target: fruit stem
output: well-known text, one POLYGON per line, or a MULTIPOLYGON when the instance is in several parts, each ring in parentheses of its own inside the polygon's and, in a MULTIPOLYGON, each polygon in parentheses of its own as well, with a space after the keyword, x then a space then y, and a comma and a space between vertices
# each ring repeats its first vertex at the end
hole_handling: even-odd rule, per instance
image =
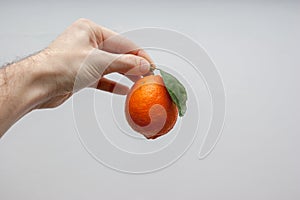
POLYGON ((150 71, 153 72, 155 72, 153 71, 157 69, 154 64, 150 64, 150 71))

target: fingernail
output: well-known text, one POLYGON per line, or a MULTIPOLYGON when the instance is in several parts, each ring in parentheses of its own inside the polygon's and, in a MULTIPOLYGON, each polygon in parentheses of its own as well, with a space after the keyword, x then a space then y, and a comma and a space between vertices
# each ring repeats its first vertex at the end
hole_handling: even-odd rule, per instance
POLYGON ((140 64, 140 72, 143 74, 147 73, 148 71, 149 73, 150 67, 150 63, 143 59, 141 59, 140 64))

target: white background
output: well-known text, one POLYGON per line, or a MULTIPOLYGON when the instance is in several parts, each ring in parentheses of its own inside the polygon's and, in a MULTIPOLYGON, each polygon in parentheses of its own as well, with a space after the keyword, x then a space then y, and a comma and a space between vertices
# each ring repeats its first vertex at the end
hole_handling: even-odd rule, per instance
POLYGON ((107 168, 96 162, 84 149, 77 138, 71 110, 71 100, 56 109, 37 111, 29 114, 12 127, 0 141, 0 199, 7 200, 26 199, 30 200, 41 199, 147 199, 228 199, 232 200, 237 199, 283 199, 296 200, 300 198, 300 130, 299 126, 300 114, 300 81, 299 76, 300 28, 300 3, 296 1, 260 2, 235 1, 223 2, 204 1, 200 2, 186 1, 167 3, 148 1, 129 2, 125 1, 72 1, 26 2, 0 1, 0 64, 4 63, 37 51, 45 47, 72 22, 81 17, 88 18, 102 25, 118 31, 126 31, 134 28, 149 27, 170 28, 189 35, 204 47, 216 65, 223 79, 227 97, 227 117, 222 137, 213 153, 203 161, 197 159, 200 142, 196 141, 189 151, 177 162, 169 168, 155 173, 143 175, 132 175, 120 173, 107 168))

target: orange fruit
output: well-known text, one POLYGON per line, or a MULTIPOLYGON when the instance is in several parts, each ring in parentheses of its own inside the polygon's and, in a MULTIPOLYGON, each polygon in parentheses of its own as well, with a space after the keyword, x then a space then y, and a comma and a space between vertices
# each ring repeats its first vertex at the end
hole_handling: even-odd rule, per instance
POLYGON ((135 83, 129 92, 126 99, 125 110, 126 118, 128 122, 132 129, 142 134, 149 139, 154 139, 167 133, 172 129, 176 122, 178 114, 178 110, 176 105, 172 100, 164 84, 162 77, 158 75, 151 75, 140 79, 135 83))

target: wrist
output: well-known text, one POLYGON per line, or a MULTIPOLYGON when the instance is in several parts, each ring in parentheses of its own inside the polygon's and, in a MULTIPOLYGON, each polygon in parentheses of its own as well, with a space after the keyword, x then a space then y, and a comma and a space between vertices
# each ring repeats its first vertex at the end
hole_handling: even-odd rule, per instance
POLYGON ((55 94, 56 88, 54 78, 54 74, 52 77, 50 70, 51 68, 43 51, 22 60, 16 63, 10 65, 5 68, 5 76, 7 81, 5 86, 7 94, 6 95, 10 102, 11 106, 15 108, 15 114, 21 116, 25 114, 36 107, 37 105, 50 98, 55 94))
POLYGON ((49 90, 43 90, 43 87, 39 83, 40 71, 37 66, 35 56, 31 56, 16 63, 11 64, 5 67, 0 69, 0 135, 6 131, 12 124, 24 115, 36 107, 37 104, 47 97, 49 90))
POLYGON ((28 70, 30 71, 31 75, 28 82, 28 87, 35 93, 36 98, 36 102, 38 103, 47 99, 50 98, 58 93, 58 87, 56 79, 58 76, 58 72, 54 70, 55 63, 55 58, 52 58, 50 54, 45 50, 42 51, 32 56, 29 61, 31 66, 30 66, 28 70))

